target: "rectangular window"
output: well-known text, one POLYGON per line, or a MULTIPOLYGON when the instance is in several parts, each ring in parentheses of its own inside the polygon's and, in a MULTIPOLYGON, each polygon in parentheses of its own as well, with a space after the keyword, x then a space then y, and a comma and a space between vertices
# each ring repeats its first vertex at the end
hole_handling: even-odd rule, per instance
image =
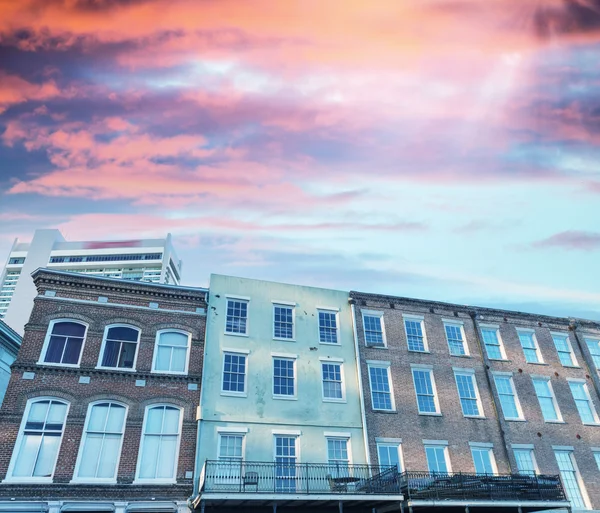
POLYGON ((101 353, 101 367, 112 368, 134 369, 140 334, 139 330, 135 328, 127 326, 110 326, 105 329, 104 338, 101 353))
POLYGON ((295 397, 296 393, 295 378, 295 359, 287 358, 273 357, 273 396, 295 397))
POLYGON ((296 477, 297 455, 297 436, 291 436, 275 435, 275 475, 276 473, 275 487, 277 492, 296 493, 296 477))
POLYGON ((448 323, 444 323, 445 331, 450 353, 451 355, 456 356, 463 356, 468 354, 463 330, 463 326, 459 324, 448 323))
POLYGON ((534 475, 537 473, 537 467, 532 449, 515 449, 514 452, 518 470, 519 474, 534 475))
POLYGON ((493 359, 502 360, 506 359, 504 348, 500 337, 498 328, 486 327, 481 328, 482 337, 486 350, 489 359, 493 359))
POLYGON ((594 364, 599 371, 600 369, 600 340, 590 339, 585 338, 585 341, 588 347, 593 360, 594 364))
POLYGON ((495 375, 494 378, 496 386, 499 396, 502 409, 505 419, 510 420, 523 420, 523 418, 519 402, 512 377, 503 375, 495 375))
POLYGON ((349 455, 348 440, 347 438, 327 437, 327 447, 328 463, 334 478, 339 476, 348 474, 350 460, 349 455))
POLYGON ((587 509, 588 506, 584 497, 584 492, 582 488, 583 484, 574 460, 572 451, 568 450, 555 450, 555 454, 564 488, 568 499, 571 503, 572 507, 578 509, 587 509))
POLYGON ((428 350, 424 330, 423 319, 404 316, 404 320, 405 330, 407 338, 408 350, 418 352, 427 352, 428 350))
POLYGON ((278 304, 274 304, 273 309, 273 337, 276 339, 294 340, 294 307, 292 306, 278 304))
POLYGON ((483 417, 483 412, 478 390, 474 373, 461 371, 455 371, 455 378, 462 410, 464 416, 469 417, 483 417))
POLYGON ((162 330, 157 332, 155 350, 153 362, 153 372, 160 372, 176 374, 184 374, 188 372, 189 350, 191 342, 191 334, 182 331, 162 330))
POLYGON ((325 400, 338 401, 343 401, 345 397, 342 372, 342 363, 328 363, 322 362, 322 383, 323 397, 325 400))
POLYGON ((552 334, 552 338, 557 351, 558 355, 560 361, 563 366, 576 366, 578 365, 571 345, 569 339, 568 335, 554 333, 556 334, 552 334))
POLYGON ((591 399, 588 388, 586 383, 583 382, 569 381, 569 384, 575 403, 583 424, 598 424, 598 417, 591 399))
POLYGON ((531 363, 542 363, 543 361, 541 353, 538 345, 537 340, 533 331, 525 330, 517 330, 518 335, 524 354, 526 362, 531 363))
POLYGON ((383 313, 369 312, 363 311, 363 323, 365 342, 367 346, 372 346, 385 347, 385 336, 383 328, 383 313))
POLYGON ((318 310, 319 326, 319 340, 321 343, 332 344, 339 344, 338 334, 337 319, 338 314, 334 311, 318 310))
POLYGON ((246 391, 246 366, 246 355, 237 353, 224 353, 224 361, 222 385, 222 392, 235 395, 245 395, 246 391))
POLYGON ((391 380, 389 368, 389 364, 369 364, 368 368, 370 381, 372 404, 373 409, 393 411, 395 408, 393 403, 393 399, 390 386, 391 380))
POLYGON ((600 472, 600 451, 598 451, 593 453, 597 466, 600 472))
POLYGON ((428 468, 428 471, 433 474, 446 474, 450 472, 450 465, 447 446, 441 445, 425 445, 425 449, 428 468))
POLYGON ((402 472, 402 467, 400 453, 400 444, 396 443, 377 443, 377 449, 379 465, 385 467, 391 466, 395 466, 399 472, 402 472))
POLYGON ((493 451, 491 448, 477 447, 471 447, 471 451, 475 469, 476 474, 481 475, 488 475, 496 473, 493 451))
POLYGON ((218 479, 219 483, 240 483, 240 478, 243 458, 244 442, 245 435, 234 433, 219 433, 218 452, 218 479))
POLYGON ((248 301, 240 299, 227 299, 227 306, 226 325, 225 332, 231 334, 247 335, 248 307, 248 301))
POLYGON ((65 320, 66 321, 51 321, 42 352, 43 356, 41 363, 59 364, 73 366, 79 365, 87 329, 85 325, 77 322, 65 320))
POLYGON ((532 378, 534 387, 545 422, 560 422, 562 419, 549 378, 532 378))
POLYGON ((437 399, 432 369, 414 368, 412 370, 414 386, 416 391, 418 410, 420 414, 440 414, 439 405, 437 399))

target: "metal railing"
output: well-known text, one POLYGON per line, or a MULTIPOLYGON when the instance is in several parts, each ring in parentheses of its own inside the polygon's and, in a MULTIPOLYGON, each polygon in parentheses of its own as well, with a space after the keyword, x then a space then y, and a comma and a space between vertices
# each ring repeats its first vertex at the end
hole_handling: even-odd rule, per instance
POLYGON ((218 492, 235 493, 304 494, 400 494, 400 475, 395 466, 354 465, 344 464, 226 461, 206 460, 203 470, 203 478, 200 483, 202 493, 218 492))
POLYGON ((567 501, 560 479, 558 475, 488 474, 483 475, 462 473, 440 473, 407 471, 400 475, 400 490, 406 500, 458 500, 475 501, 482 500, 505 501, 552 501, 556 502, 567 501))

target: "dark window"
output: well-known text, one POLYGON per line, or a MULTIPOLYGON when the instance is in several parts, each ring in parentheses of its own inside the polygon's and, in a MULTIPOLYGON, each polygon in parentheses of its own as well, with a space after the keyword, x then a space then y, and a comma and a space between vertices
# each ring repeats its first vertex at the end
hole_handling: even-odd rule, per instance
POLYGON ((44 362, 49 363, 78 364, 83 343, 86 327, 81 324, 73 322, 58 322, 54 324, 46 352, 44 362))
POLYGON ((133 368, 136 353, 138 337, 138 332, 136 329, 127 327, 113 327, 108 329, 106 338, 102 363, 102 367, 128 368, 129 369, 133 368))

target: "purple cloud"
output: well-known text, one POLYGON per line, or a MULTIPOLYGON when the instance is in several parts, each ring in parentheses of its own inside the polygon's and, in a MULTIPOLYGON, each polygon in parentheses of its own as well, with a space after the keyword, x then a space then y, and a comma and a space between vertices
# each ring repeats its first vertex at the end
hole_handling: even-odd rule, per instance
POLYGON ((541 240, 534 243, 532 247, 539 248, 551 248, 556 247, 569 250, 592 251, 600 249, 600 233, 572 230, 561 232, 541 240))

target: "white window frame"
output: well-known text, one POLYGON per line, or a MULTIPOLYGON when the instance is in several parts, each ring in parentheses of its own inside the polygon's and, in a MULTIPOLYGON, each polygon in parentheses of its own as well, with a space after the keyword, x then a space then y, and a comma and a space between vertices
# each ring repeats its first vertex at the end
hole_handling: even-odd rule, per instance
POLYGON ((391 373, 391 362, 367 360, 367 371, 369 379, 369 384, 371 399, 371 407, 373 411, 396 411, 396 406, 395 402, 393 385, 391 373), (390 389, 390 395, 391 409, 387 409, 375 408, 374 404, 373 393, 373 389, 370 370, 373 367, 386 369, 387 373, 388 380, 388 384, 390 389))
POLYGON ((503 361, 507 360, 507 356, 504 345, 503 340, 500 333, 500 329, 499 325, 495 324, 479 324, 479 328, 481 333, 481 338, 485 351, 487 358, 492 361, 503 361), (499 350, 501 355, 500 359, 489 356, 488 348, 483 335, 483 330, 495 330, 496 334, 496 338, 499 344, 499 350))
POLYGON ((320 344, 327 345, 340 345, 340 330, 339 309, 331 307, 317 307, 317 338, 320 344), (334 315, 336 323, 336 342, 325 342, 321 341, 320 332, 321 327, 319 313, 321 312, 334 315))
POLYGON ((464 328, 464 322, 459 320, 442 319, 444 328, 444 334, 445 334, 449 352, 450 355, 456 357, 466 357, 470 356, 469 346, 468 345, 466 335, 464 328), (458 355, 452 353, 451 348, 446 329, 446 326, 450 326, 455 327, 459 329, 461 333, 463 344, 464 355, 458 355))
POLYGON ((501 400, 499 400, 500 406, 505 420, 510 421, 525 421, 525 419, 519 398, 515 386, 512 372, 492 372, 494 379, 494 383, 499 399, 500 397, 500 393, 497 384, 496 378, 499 377, 504 378, 508 378, 510 383, 516 408, 518 413, 518 417, 507 417, 504 412, 501 400))
POLYGON ((526 363, 531 364, 537 365, 545 363, 539 345, 535 331, 535 329, 527 328, 522 328, 518 327, 516 330, 526 363), (526 349, 533 349, 535 352, 538 361, 533 362, 528 360, 525 352, 525 348, 521 339, 521 334, 530 335, 535 347, 526 349))
MULTIPOLYGON (((239 483, 242 476, 242 472, 243 462, 245 461, 246 445, 246 441, 248 430, 247 428, 241 428, 219 427, 217 430, 217 448, 216 453, 217 467, 221 461, 221 455, 220 455, 222 436, 233 436, 242 438, 242 444, 241 451, 242 451, 240 463, 240 475, 234 475, 227 477, 220 477, 216 479, 216 484, 234 484, 239 483)), ((226 458, 224 457, 222 461, 225 462, 226 458)))
POLYGON ((383 466, 381 459, 380 448, 384 447, 389 448, 396 448, 398 455, 399 467, 398 471, 401 473, 404 472, 404 463, 402 447, 402 439, 386 438, 376 438, 377 460, 380 467, 383 466))
POLYGON ((230 295, 226 295, 225 308, 225 318, 224 333, 225 335, 234 336, 249 337, 250 309, 250 298, 241 296, 230 295), (244 333, 239 333, 231 332, 227 331, 227 318, 228 306, 230 301, 240 302, 244 302, 247 304, 246 313, 246 320, 245 327, 246 329, 244 333))
POLYGON ((378 349, 387 348, 387 340, 384 319, 384 312, 380 311, 368 310, 361 310, 362 321, 364 342, 366 347, 378 349), (366 332, 365 319, 364 321, 365 316, 368 317, 379 317, 382 333, 382 337, 383 345, 377 345, 369 344, 367 340, 366 332))
POLYGON ((351 437, 351 433, 347 432, 324 432, 325 440, 325 452, 327 460, 327 465, 331 466, 329 455, 329 440, 344 440, 346 443, 346 448, 348 455, 348 459, 347 463, 350 467, 353 463, 352 450, 351 437))
POLYGON ((581 421, 583 425, 588 425, 593 426, 600 425, 600 419, 597 412, 596 408, 589 390, 586 379, 572 378, 567 378, 567 382, 569 383, 569 387, 573 400, 576 405, 575 398, 570 387, 570 383, 575 383, 583 385, 583 389, 586 395, 589 406, 590 406, 591 412, 594 418, 594 423, 583 422, 577 406, 575 406, 581 421))
POLYGON ((592 447, 591 449, 597 466, 599 471, 600 471, 600 448, 596 447, 592 447))
POLYGON ((64 367, 76 368, 80 367, 81 362, 86 343, 89 326, 87 322, 71 318, 61 318, 59 319, 55 319, 49 322, 48 327, 40 355, 39 361, 37 363, 38 365, 64 367), (69 322, 79 324, 85 327, 82 344, 77 364, 58 363, 54 362, 45 362, 46 353, 48 349, 54 325, 62 322, 69 322))
POLYGON ((437 389, 433 372, 433 365, 411 364, 411 373, 416 400, 418 412, 419 415, 430 416, 442 416, 439 400, 439 395, 437 389), (434 403, 436 410, 435 412, 421 412, 420 410, 418 398, 419 395, 416 386, 414 371, 424 371, 428 372, 430 377, 431 381, 434 403))
POLYGON ((295 316, 297 303, 293 303, 284 301, 277 301, 273 300, 272 303, 272 336, 273 340, 288 342, 296 342, 296 321, 295 316), (275 336, 275 307, 291 309, 292 311, 292 338, 283 337, 279 337, 275 336))
POLYGON ((485 418, 485 414, 483 408, 480 393, 479 391, 475 373, 475 370, 470 368, 463 368, 453 367, 454 378, 457 389, 458 398, 461 405, 461 410, 464 418, 485 418), (474 389, 476 397, 476 401, 479 412, 479 415, 475 415, 465 414, 462 405, 461 397, 457 377, 458 375, 467 376, 471 376, 474 389))
MULTIPOLYGON (((568 452, 570 461, 574 470, 576 479, 578 484, 582 499, 585 505, 585 509, 591 509, 591 506, 589 498, 586 487, 576 461, 574 454, 574 447, 558 446, 552 446, 555 458, 558 464, 557 452, 568 452)), ((563 481, 562 474, 559 467, 559 473, 561 481, 563 481)), ((563 487, 565 490, 565 495, 567 495, 567 487, 563 483, 563 487)), ((567 500, 571 500, 567 496, 567 500)), ((577 508, 580 510, 582 508, 577 508)))
MULTIPOLYGON (((301 461, 300 440, 301 432, 294 430, 273 430, 272 434, 273 460, 276 470, 277 466, 276 457, 277 459, 277 442, 276 444, 277 437, 294 438, 296 472, 298 469, 298 465, 301 461)), ((277 477, 275 469, 273 480, 276 486, 277 479, 286 479, 281 477, 277 477)), ((296 474, 295 478, 289 477, 295 481, 295 491, 298 487, 298 483, 296 480, 298 476, 296 474)), ((290 489, 289 493, 294 493, 296 492, 290 489)))
POLYGON ((490 462, 492 469, 492 475, 498 475, 498 470, 493 449, 493 443, 473 442, 469 442, 470 451, 476 475, 477 473, 474 455, 474 451, 483 451, 487 452, 490 458, 490 462))
POLYGON ((1 482, 6 483, 52 483, 56 469, 62 446, 66 425, 70 410, 70 402, 61 398, 46 396, 40 396, 28 400, 23 414, 19 429, 17 438, 14 444, 9 465, 5 479, 1 482), (17 462, 17 458, 24 435, 25 428, 32 404, 40 401, 55 401, 60 402, 66 405, 66 409, 64 422, 58 445, 58 449, 51 476, 47 477, 31 477, 13 476, 14 468, 17 462))
POLYGON ((117 483, 117 479, 122 452, 122 448, 124 440, 128 414, 128 406, 124 403, 109 399, 103 399, 92 402, 88 405, 87 412, 77 457, 76 464, 71 483, 101 483, 112 484, 117 483), (81 462, 84 456, 83 451, 86 440, 88 426, 91 416, 92 409, 96 404, 111 403, 125 408, 125 411, 123 425, 123 431, 121 436, 121 440, 115 468, 115 474, 113 478, 90 478, 78 477, 81 462))
POLYGON ((276 400, 298 400, 298 386, 297 363, 298 355, 283 353, 271 353, 271 358, 272 362, 271 369, 272 370, 271 375, 272 375, 271 386, 272 398, 276 400), (275 366, 275 359, 293 361, 293 369, 294 395, 287 395, 275 394, 274 390, 275 386, 275 366))
POLYGON ((141 329, 133 325, 120 323, 116 323, 105 326, 103 338, 98 360, 96 367, 98 369, 104 369, 114 371, 135 372, 137 367, 137 360, 139 353, 141 334, 141 329), (102 366, 102 361, 104 357, 104 351, 105 351, 108 333, 111 328, 117 328, 120 327, 134 329, 138 334, 136 344, 136 349, 133 362, 133 368, 112 367, 102 366))
POLYGON ((564 423, 564 421, 556 397, 552 384, 550 376, 544 376, 532 375, 531 377, 534 388, 535 393, 538 401, 544 422, 549 423, 564 423), (546 420, 544 416, 542 405, 539 399, 540 399, 535 388, 535 380, 540 381, 544 381, 547 383, 551 396, 552 401, 557 418, 556 420, 546 420))
POLYGON ((321 364, 321 380, 322 402, 347 403, 346 394, 346 382, 344 372, 344 360, 340 358, 334 358, 320 357, 319 360, 321 364), (323 364, 339 365, 340 369, 341 385, 342 398, 333 398, 325 397, 324 390, 323 369, 323 364))
POLYGON ((592 362, 598 371, 600 371, 600 366, 597 365, 595 359, 594 361, 594 357, 598 358, 598 355, 594 355, 591 350, 590 345, 595 343, 599 350, 600 352, 600 339, 597 337, 585 337, 584 335, 584 341, 586 345, 591 357, 592 357, 592 362))
POLYGON ((132 484, 175 484, 177 481, 177 473, 179 466, 179 460, 182 432, 182 428, 184 413, 184 408, 178 406, 170 403, 154 403, 145 407, 141 434, 140 437, 140 446, 138 452, 136 467, 135 478, 132 484), (141 461, 145 440, 145 432, 149 410, 156 407, 163 407, 165 406, 175 408, 179 410, 179 419, 178 434, 174 464, 173 479, 157 478, 140 478, 139 476, 141 461))
POLYGON ((429 470, 429 465, 428 463, 426 450, 428 447, 439 448, 443 448, 443 454, 447 469, 447 473, 450 474, 453 472, 452 469, 451 462, 448 449, 448 441, 442 440, 423 440, 423 444, 425 455, 425 463, 427 466, 427 471, 430 473, 436 473, 439 471, 433 471, 429 470))
POLYGON ((407 348, 409 352, 422 353, 430 353, 428 343, 427 337, 425 329, 424 316, 422 315, 406 314, 402 314, 403 322, 404 329, 407 342, 407 348), (424 351, 419 351, 414 349, 410 349, 408 342, 408 333, 406 323, 407 321, 411 322, 420 323, 421 330, 423 339, 423 343, 424 351))
POLYGON ((192 334, 184 330, 173 328, 165 328, 157 331, 155 339, 151 372, 158 374, 181 375, 186 375, 188 374, 191 349, 192 334), (156 370, 155 367, 158 354, 159 341, 161 334, 168 332, 175 332, 187 336, 186 358, 184 371, 172 371, 156 370))
POLYGON ((222 364, 220 378, 220 396, 243 397, 247 397, 248 393, 248 378, 249 356, 249 350, 227 349, 223 348, 222 353, 222 364), (245 359, 244 391, 245 392, 229 391, 223 389, 223 379, 225 372, 225 355, 230 354, 238 356, 243 356, 245 359))
POLYGON ((571 343, 570 337, 568 332, 550 332, 551 335, 555 349, 556 349, 559 362, 563 367, 567 367, 578 368, 580 367, 571 343), (564 365, 560 359, 560 355, 561 351, 559 351, 556 345, 555 337, 565 338, 572 362, 572 365, 564 365))
POLYGON ((516 453, 518 451, 527 451, 529 454, 532 463, 534 475, 540 474, 539 469, 535 455, 535 449, 533 444, 511 444, 512 449, 514 458, 517 465, 517 473, 525 475, 531 475, 527 472, 522 472, 518 467, 518 459, 516 453))

